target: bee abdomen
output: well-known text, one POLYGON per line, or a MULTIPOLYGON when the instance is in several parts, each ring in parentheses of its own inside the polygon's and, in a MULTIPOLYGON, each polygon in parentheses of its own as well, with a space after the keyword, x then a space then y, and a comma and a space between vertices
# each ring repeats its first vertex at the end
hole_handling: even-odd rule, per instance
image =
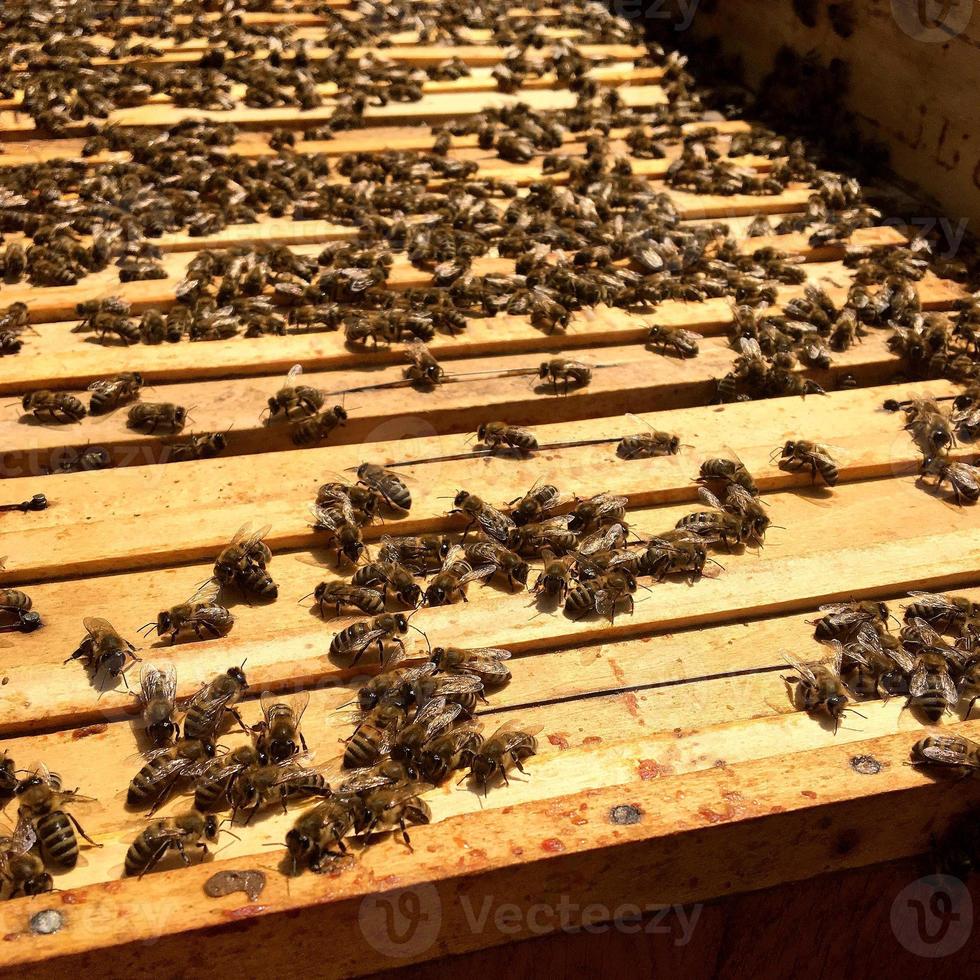
POLYGON ((592 591, 582 586, 577 586, 568 592, 565 601, 565 611, 574 614, 586 614, 594 608, 595 602, 595 598, 592 591))
POLYGON ((136 838, 127 850, 124 865, 124 871, 127 876, 138 876, 146 871, 152 863, 158 849, 149 838, 148 833, 144 831, 136 838))
POLYGON ((65 869, 73 869, 77 862, 79 850, 75 832, 65 813, 61 811, 54 811, 40 818, 36 824, 36 831, 46 863, 65 869))

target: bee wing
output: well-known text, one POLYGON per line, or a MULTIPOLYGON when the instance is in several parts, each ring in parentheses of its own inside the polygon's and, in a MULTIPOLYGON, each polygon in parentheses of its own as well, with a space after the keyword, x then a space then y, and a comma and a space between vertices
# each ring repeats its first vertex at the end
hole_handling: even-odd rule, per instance
POLYGON ((518 719, 500 726, 490 738, 494 740, 499 740, 505 751, 508 751, 529 736, 536 737, 543 729, 544 725, 523 726, 518 719))
POLYGON ((496 570, 495 564, 486 564, 474 567, 461 576, 457 576, 457 581, 460 586, 465 585, 472 581, 483 579, 493 575, 496 570))
POLYGON ((28 818, 19 817, 11 839, 12 849, 16 849, 20 854, 27 853, 34 846, 37 841, 37 835, 32 822, 28 818))
POLYGON ((149 663, 144 663, 141 668, 140 675, 140 682, 142 699, 145 703, 154 698, 163 698, 171 702, 175 700, 177 684, 175 664, 168 664, 162 670, 149 663))
POLYGON ((239 545, 249 533, 251 526, 251 522, 247 522, 241 526, 232 538, 229 544, 229 547, 233 547, 239 545))
POLYGON ((739 344, 742 354, 749 357, 762 357, 762 351, 758 341, 754 338, 744 336, 739 338, 739 344))
POLYGON ((101 379, 93 382, 87 387, 87 391, 100 392, 109 392, 119 383, 114 379, 101 379))
POLYGON ((83 620, 83 625, 88 634, 94 638, 104 635, 117 633, 108 621, 102 618, 96 617, 85 617, 83 620))
POLYGON ((426 740, 440 730, 449 726, 462 711, 461 705, 454 703, 448 703, 444 697, 438 696, 428 701, 417 713, 414 722, 423 725, 424 736, 426 740))
POLYGON ((946 650, 947 644, 943 637, 930 625, 923 619, 916 617, 913 621, 916 630, 923 643, 928 646, 937 648, 942 650, 946 650))
POLYGON ((831 671, 839 677, 841 672, 845 650, 840 641, 836 640, 832 640, 830 644, 833 652, 829 662, 831 671))
POLYGON ((197 590, 187 601, 190 604, 199 603, 203 605, 215 605, 221 590, 221 585, 216 579, 212 578, 204 582, 197 590))
POLYGON ((644 426, 651 431, 656 431, 654 426, 646 420, 630 412, 626 412, 626 417, 644 426))
POLYGON ((909 683, 909 693, 913 696, 918 696, 924 693, 927 689, 928 685, 929 671, 922 666, 915 665, 909 683))
POLYGON ((341 782, 337 788, 337 792, 343 794, 350 794, 361 793, 378 787, 391 785, 394 780, 376 771, 372 766, 364 769, 353 770, 348 777, 341 782))
POLYGON ((452 695, 482 691, 483 683, 481 679, 474 675, 459 675, 445 676, 439 684, 439 695, 452 695))
POLYGON ((603 493, 594 498, 592 502, 596 505, 596 512, 598 516, 602 516, 606 514, 614 511, 624 506, 628 503, 628 498, 607 493, 603 493))
POLYGON ((720 501, 715 494, 710 491, 707 487, 701 486, 698 489, 698 496, 702 503, 714 509, 720 510, 724 509, 720 501))
POLYGON ((980 469, 973 465, 960 462, 950 463, 950 468, 953 472, 956 480, 961 484, 966 486, 971 489, 980 489, 980 469))
POLYGON ((906 673, 911 673, 914 668, 914 660, 904 649, 898 648, 885 651, 888 658, 894 662, 900 669, 906 673))
POLYGON ((286 704, 292 709, 294 717, 294 723, 298 727, 310 700, 310 695, 308 691, 299 692, 291 697, 276 697, 271 691, 263 691, 260 696, 260 703, 264 718, 268 722, 270 709, 276 704, 286 704))
POLYGON ((309 511, 312 515, 315 522, 315 526, 335 530, 340 526, 340 522, 332 508, 328 508, 322 505, 316 503, 309 505, 309 511))
POLYGON ((377 640, 388 635, 387 629, 371 629, 359 638, 360 649, 365 649, 377 640))
POLYGON ((489 505, 484 505, 477 517, 477 521, 485 532, 498 540, 505 540, 516 526, 511 518, 489 505))
POLYGON ((425 344, 420 340, 415 339, 406 346, 406 353, 416 366, 421 366, 428 361, 432 361, 432 357, 425 344))
POLYGON ((271 530, 271 525, 267 524, 248 536, 243 545, 246 551, 251 549, 265 538, 271 530))
POLYGON ((951 707, 955 706, 959 700, 959 695, 957 691, 951 675, 948 670, 944 670, 940 675, 940 686, 947 704, 951 707))
POLYGON ((443 572, 461 563, 467 564, 465 553, 461 545, 455 544, 449 550, 441 566, 443 572))
POLYGON ((529 526, 545 530, 567 530, 572 517, 570 514, 562 514, 549 517, 535 524, 529 526))
POLYGON ((624 532, 623 526, 619 524, 613 524, 589 536, 580 543, 577 554, 585 556, 593 554, 598 551, 607 550, 613 546, 624 532))
POLYGON ((746 489, 739 484, 733 483, 728 485, 726 492, 726 502, 741 514, 744 514, 751 509, 757 508, 760 502, 758 498, 749 493, 746 489))
POLYGON ((969 750, 973 748, 975 744, 966 739, 939 735, 933 735, 930 740, 930 744, 920 746, 917 750, 920 755, 928 761, 940 764, 961 766, 966 765, 972 768, 980 768, 978 764, 971 756, 969 750), (962 747, 964 742, 968 743, 966 752, 962 747))
POLYGON ((784 651, 779 656, 803 679, 813 684, 817 682, 811 667, 788 652, 784 651))
POLYGON ((303 369, 301 364, 297 363, 292 366, 287 374, 283 387, 286 388, 292 388, 295 384, 297 377, 302 374, 303 369))

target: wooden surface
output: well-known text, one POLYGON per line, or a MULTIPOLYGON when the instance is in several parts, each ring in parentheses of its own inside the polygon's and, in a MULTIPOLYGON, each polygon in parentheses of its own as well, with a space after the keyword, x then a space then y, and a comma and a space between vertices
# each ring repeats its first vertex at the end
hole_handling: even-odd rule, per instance
MULTIPOLYGON (((227 431, 228 451, 217 460, 161 465, 163 441, 127 430, 124 411, 69 426, 26 425, 17 404, 0 404, 0 463, 5 501, 46 493, 47 511, 0 514, 0 585, 27 589, 46 625, 34 634, 0 636, 0 747, 25 766, 38 758, 94 800, 73 810, 96 842, 50 896, 0 903, 0 967, 6 976, 129 975, 235 976, 244 946, 250 977, 280 977, 311 961, 323 976, 357 975, 442 957, 432 976, 480 965, 475 952, 519 939, 535 971, 582 971, 593 959, 689 970, 781 962, 803 974, 823 948, 787 934, 828 909, 827 873, 838 873, 839 900, 878 924, 937 830, 980 796, 976 782, 950 787, 905 764, 923 729, 898 700, 867 702, 837 730, 795 709, 787 696, 782 652, 818 657, 809 622, 824 601, 879 596, 898 610, 909 589, 956 589, 980 602, 980 534, 974 513, 930 494, 916 475, 918 453, 884 399, 955 394, 948 381, 909 382, 877 329, 815 377, 829 394, 726 405, 710 403, 735 355, 725 340, 731 302, 665 303, 646 313, 600 308, 580 312, 564 335, 547 336, 521 317, 474 318, 459 337, 437 336, 431 346, 450 374, 533 369, 547 356, 565 352, 596 367, 591 385, 564 396, 520 377, 348 394, 349 423, 321 447, 296 449, 285 426, 262 425, 260 412, 293 363, 303 363, 305 381, 329 391, 398 379, 406 359, 401 346, 365 356, 333 332, 152 347, 101 345, 74 331, 76 302, 119 294, 141 309, 167 306, 195 251, 269 240, 310 256, 353 230, 325 223, 266 220, 195 239, 178 231, 161 239, 167 280, 122 285, 113 267, 64 289, 0 286, 0 305, 24 299, 35 327, 20 356, 0 359, 0 394, 11 402, 40 387, 81 393, 93 379, 138 369, 151 385, 144 397, 190 407, 195 431, 227 431), (282 841, 296 814, 270 813, 225 838, 213 862, 120 881, 123 855, 144 819, 124 806, 126 785, 136 769, 135 701, 123 686, 96 692, 80 664, 63 662, 82 638, 82 616, 103 615, 129 637, 209 576, 215 554, 245 521, 268 525, 279 598, 273 605, 233 604, 236 626, 224 640, 167 645, 153 638, 140 642, 142 658, 177 665, 180 695, 244 660, 252 687, 242 714, 255 722, 260 691, 311 691, 303 727, 318 764, 333 761, 350 726, 344 706, 377 665, 333 662, 329 640, 354 618, 321 619, 303 596, 336 576, 307 513, 318 486, 364 461, 396 463, 412 484, 412 512, 364 529, 370 550, 383 534, 460 531, 449 499, 463 487, 500 506, 542 480, 581 497, 608 490, 628 497, 630 526, 641 536, 669 528, 695 505, 697 469, 705 458, 735 454, 754 474, 773 522, 764 547, 723 555, 700 583, 665 582, 639 590, 634 614, 576 620, 496 583, 471 586, 466 604, 422 609, 414 619, 433 645, 504 646, 514 651, 511 681, 478 710, 488 729, 513 718, 543 730, 526 775, 482 797, 465 784, 432 792, 433 826, 413 829, 414 854, 392 840, 362 851, 339 875, 284 877, 282 841), (688 955, 611 935, 601 947, 542 939, 526 917, 535 902, 555 907, 564 897, 580 904, 708 906, 688 955), (646 461, 618 460, 614 442, 543 449, 528 459, 466 456, 478 424, 497 417, 532 427, 541 445, 617 438, 651 425, 680 435, 679 455, 646 461), (830 442, 839 458, 841 483, 830 491, 773 465, 771 453, 791 436, 830 442), (429 914, 435 933, 387 956, 383 933, 385 902, 429 914), (269 880, 260 898, 205 898, 201 885, 216 869, 262 869, 269 880), (684 361, 649 352, 643 344, 651 324, 682 327, 702 335, 700 357, 684 361), (94 473, 41 476, 59 452, 89 444, 107 446, 118 468, 94 473), (514 931, 470 926, 471 911, 505 899, 520 910, 514 931), (34 935, 29 917, 48 907, 63 913, 66 924, 53 935, 34 935), (785 921, 778 952, 753 924, 775 906, 785 921), (880 764, 873 776, 852 764, 864 755, 880 764), (859 387, 836 390, 844 373, 859 387), (623 806, 637 819, 617 823, 623 806)), ((405 37, 383 55, 421 66, 456 53, 475 66, 473 79, 370 115, 368 128, 297 147, 318 154, 432 147, 430 124, 517 100, 558 112, 575 102, 569 92, 538 88, 505 97, 483 91, 500 51, 475 34, 472 49, 423 48, 405 37)), ((721 197, 668 190, 686 223, 723 220, 744 252, 770 246, 799 257, 808 280, 842 303, 853 275, 839 245, 814 249, 803 234, 748 239, 752 217, 804 211, 811 189, 795 184, 778 195, 721 197)), ((332 109, 235 110, 211 115, 244 127, 232 152, 269 154, 268 128, 316 126, 332 109)), ((79 155, 81 139, 38 140, 30 121, 10 110, 0 114, 1 166, 79 155)), ((663 99, 656 70, 604 65, 593 71, 635 106, 663 99)), ((545 179, 541 159, 508 165, 460 136, 450 153, 479 163, 479 173, 526 184, 545 179)), ((951 313, 964 287, 929 274, 918 286, 924 310, 951 313)), ((129 124, 158 128, 188 113, 158 101, 118 113, 129 124)), ((885 226, 855 232, 850 245, 902 246, 906 232, 885 226)), ((431 277, 397 257, 389 286, 427 285, 431 277)), ((634 171, 666 191, 667 160, 633 161, 634 171)), ((980 721, 950 714, 943 725, 980 738, 980 721)), ((585 45, 584 53, 629 62, 637 52, 585 45)), ((195 40, 160 57, 195 61, 202 45, 195 40)), ((510 271, 513 263, 490 254, 473 271, 510 271)), ((885 942, 879 926, 870 944, 849 944, 846 961, 885 942)), ((299 14, 300 31, 322 32, 321 13, 299 14)), ((270 6, 249 16, 273 24, 282 14, 270 6)), ((845 952, 833 944, 824 961, 845 967, 845 952)), ((803 289, 781 287, 776 310, 803 289)), ((563 149, 580 156, 585 146, 577 134, 563 149)), ((410 655, 425 656, 425 643, 414 633, 410 655)), ((763 173, 773 160, 740 160, 763 173)), ((95 169, 118 158, 108 154, 87 161, 95 169)))

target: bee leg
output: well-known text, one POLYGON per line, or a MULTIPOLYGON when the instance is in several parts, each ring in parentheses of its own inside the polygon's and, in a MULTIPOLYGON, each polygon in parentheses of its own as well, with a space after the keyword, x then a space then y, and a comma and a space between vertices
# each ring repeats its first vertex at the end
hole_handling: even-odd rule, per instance
POLYGON ((971 699, 968 709, 964 717, 964 720, 968 720, 976 703, 979 698, 980 700, 980 694, 971 699))
POLYGON ((80 835, 90 844, 95 847, 101 848, 103 845, 93 840, 84 830, 75 816, 66 811, 62 811, 71 822, 80 835))
POLYGON ((414 849, 411 844, 410 837, 407 831, 404 819, 399 819, 399 825, 401 829, 401 834, 404 841, 410 852, 414 853, 414 849))
POLYGON ((140 880, 146 874, 150 872, 163 858, 172 845, 168 842, 164 842, 145 864, 138 877, 140 880))

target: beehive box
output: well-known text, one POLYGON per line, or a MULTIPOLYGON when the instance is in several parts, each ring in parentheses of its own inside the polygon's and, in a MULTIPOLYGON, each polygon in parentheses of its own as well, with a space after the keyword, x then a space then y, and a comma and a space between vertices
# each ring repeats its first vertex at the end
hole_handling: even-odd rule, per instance
MULTIPOLYGON (((977 600, 979 534, 973 512, 922 490, 917 452, 897 415, 880 411, 884 399, 956 394, 948 380, 893 383, 901 368, 879 330, 811 375, 830 395, 713 405, 717 380, 731 368, 730 300, 666 301, 649 314, 600 307, 576 313, 566 333, 548 335, 520 315, 474 319, 458 337, 437 335, 429 347, 451 372, 486 372, 492 381, 445 385, 426 393, 398 387, 349 395, 350 422, 318 448, 295 449, 285 427, 263 426, 260 413, 292 364, 302 362, 308 382, 331 392, 401 379, 405 352, 398 346, 364 357, 333 332, 149 346, 99 345, 74 332, 77 303, 118 294, 141 310, 169 305, 195 251, 263 241, 315 256, 326 242, 353 238, 350 226, 265 218, 202 236, 168 232, 159 239, 167 278, 120 285, 114 266, 63 289, 3 285, 0 304, 26 301, 34 328, 19 356, 0 359, 0 389, 11 401, 40 388, 77 392, 118 371, 139 370, 155 400, 190 406, 198 429, 227 432, 228 452, 217 459, 162 465, 161 440, 127 429, 124 412, 66 427, 24 425, 15 406, 0 415, 4 501, 47 495, 48 510, 0 516, 0 583, 28 590, 46 625, 33 634, 8 636, 0 652, 0 746, 24 766, 38 759, 96 800, 73 811, 101 848, 84 847, 77 869, 56 879, 57 893, 0 905, 0 961, 13 976, 166 969, 187 976, 246 973, 263 977, 315 962, 317 975, 359 974, 539 935, 565 925, 556 915, 532 921, 528 909, 573 906, 572 927, 590 905, 606 916, 702 902, 921 854, 932 835, 978 796, 969 783, 950 789, 905 764, 922 728, 897 699, 867 702, 837 730, 795 709, 786 695, 782 651, 817 657, 810 621, 822 603, 855 597, 901 602, 909 590, 960 590, 977 600), (282 875, 283 837, 296 815, 271 813, 226 839, 212 861, 123 880, 122 858, 145 818, 123 806, 137 748, 136 705, 124 687, 98 693, 77 663, 62 664, 81 639, 83 616, 104 615, 127 637, 210 575, 214 556, 243 523, 267 524, 281 598, 274 605, 235 604, 236 626, 226 639, 169 646, 147 640, 140 656, 177 665, 180 697, 231 665, 246 662, 252 694, 241 707, 247 721, 259 720, 258 691, 311 692, 303 727, 320 760, 351 730, 342 709, 369 668, 340 666, 326 656, 330 638, 349 618, 326 624, 295 600, 333 576, 306 512, 319 484, 365 461, 400 465, 415 500, 408 517, 364 529, 370 544, 383 534, 460 531, 447 499, 464 487, 501 506, 540 481, 583 496, 606 491, 627 496, 637 534, 669 527, 692 508, 700 462, 735 453, 754 475, 774 521, 764 548, 716 558, 725 566, 695 584, 671 580, 638 592, 634 613, 575 620, 494 585, 470 588, 469 602, 421 610, 415 621, 434 643, 511 649, 513 680, 477 712, 489 731, 508 719, 541 728, 539 752, 520 774, 487 794, 452 783, 429 794, 434 823, 412 829, 413 852, 393 839, 364 850, 332 875, 282 875), (797 435, 837 446, 841 483, 831 491, 774 465, 772 451, 797 435), (542 449, 528 458, 470 455, 467 438, 492 417, 532 427, 542 449), (595 367, 591 385, 563 395, 508 373, 566 352, 595 367), (616 456, 616 439, 642 426, 625 413, 682 437, 678 455, 627 463, 616 456), (700 356, 689 361, 653 355, 642 346, 653 323, 700 333, 700 356), (100 472, 39 476, 67 447, 106 446, 118 467, 100 472), (264 871, 267 881, 259 897, 206 898, 202 885, 221 869, 264 871), (514 927, 474 926, 474 915, 514 904, 514 927), (835 390, 846 373, 858 386, 835 390)), ((511 96, 498 94, 488 71, 503 54, 475 29, 461 46, 422 45, 412 34, 394 37, 384 56, 423 67, 455 54, 473 68, 470 77, 426 84, 422 100, 370 109, 367 128, 297 145, 299 153, 431 148, 430 125, 521 100, 540 110, 569 110, 575 99, 545 75, 511 96)), ((800 257, 808 280, 842 303, 853 275, 840 244, 812 247, 806 233, 747 239, 751 218, 799 213, 811 194, 802 183, 775 195, 714 196, 666 189, 667 159, 633 161, 634 172, 671 195, 686 224, 723 219, 746 253, 767 245, 800 257)), ((549 37, 570 35, 584 55, 609 58, 593 75, 634 107, 660 102, 663 68, 633 65, 643 48, 595 43, 542 7, 533 12, 549 37)), ((61 139, 42 139, 12 98, 0 117, 1 167, 80 155, 83 122, 61 139)), ((264 156, 272 127, 305 128, 328 118, 329 105, 301 113, 290 107, 193 113, 240 126, 235 151, 264 156)), ((450 154, 523 188, 543 179, 542 158, 509 164, 460 136, 450 154)), ((294 22, 320 58, 325 13, 270 6, 245 15, 251 24, 294 22)), ((189 113, 158 97, 109 117, 127 126, 165 128, 189 113)), ((930 273, 917 285, 924 311, 951 312, 965 287, 930 273)), ((965 140, 947 200, 976 214, 965 140)), ((890 226, 857 230, 849 244, 901 246, 907 230, 890 226)), ((715 33, 739 26, 751 5, 722 3, 702 26, 715 33)), ((388 287, 425 286, 431 277, 398 257, 388 287)), ((152 57, 192 64, 205 44, 193 39, 152 57)), ((490 256, 473 263, 476 274, 512 271, 513 262, 490 256)), ((946 184, 920 159, 915 175, 926 188, 946 184)), ((976 736, 980 723, 948 714, 945 725, 976 736)), ((711 121, 724 139, 749 124, 711 121)), ((802 293, 803 285, 779 287, 778 304, 802 293)), ((773 161, 761 156, 740 161, 764 173, 773 161)), ((583 154, 582 140, 569 134, 563 152, 583 154)), ((789 24, 788 2, 771 25, 789 24)))

